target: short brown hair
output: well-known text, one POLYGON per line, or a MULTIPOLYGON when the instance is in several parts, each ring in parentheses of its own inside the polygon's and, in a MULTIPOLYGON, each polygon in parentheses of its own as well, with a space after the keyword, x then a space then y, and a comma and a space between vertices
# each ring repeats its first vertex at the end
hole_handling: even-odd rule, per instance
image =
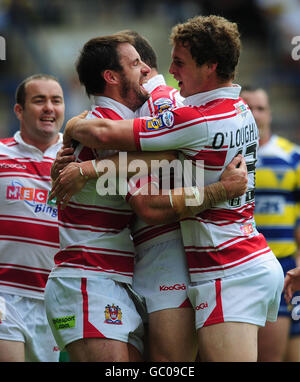
POLYGON ((141 58, 142 61, 152 69, 158 69, 157 58, 157 56, 153 48, 148 40, 143 36, 139 34, 135 31, 127 29, 128 30, 123 30, 118 33, 125 34, 126 34, 133 37, 134 39, 133 43, 135 48, 139 54, 141 58))
POLYGON ((236 69, 239 59, 241 46, 240 35, 237 24, 229 21, 222 17, 214 15, 208 16, 197 16, 188 20, 187 22, 174 26, 171 33, 170 38, 172 44, 180 43, 189 48, 193 58, 199 66, 205 63, 217 63, 216 73, 221 80, 229 80, 234 78, 236 69))
POLYGON ((79 78, 81 84, 85 86, 85 89, 88 96, 103 93, 105 89, 105 81, 101 73, 106 70, 113 70, 121 72, 123 69, 120 63, 120 58, 117 49, 118 45, 122 43, 129 43, 133 45, 134 40, 131 36, 124 34, 119 34, 115 34, 93 38, 86 42, 76 63, 76 68, 79 78))
POLYGON ((58 79, 55 76, 47 74, 39 73, 40 74, 35 74, 28 77, 23 80, 18 86, 16 90, 15 96, 15 100, 17 104, 20 104, 23 108, 25 107, 26 93, 26 86, 30 81, 37 80, 51 80, 55 81, 60 84, 58 79))

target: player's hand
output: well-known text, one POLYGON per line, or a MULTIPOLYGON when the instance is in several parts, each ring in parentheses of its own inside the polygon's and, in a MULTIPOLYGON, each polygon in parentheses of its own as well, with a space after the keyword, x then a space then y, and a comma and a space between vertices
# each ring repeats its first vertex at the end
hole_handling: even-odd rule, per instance
POLYGON ((56 180, 54 182, 49 197, 50 200, 56 198, 57 204, 61 203, 61 208, 64 209, 70 200, 73 195, 77 193, 86 185, 87 179, 80 174, 80 163, 72 162, 67 165, 60 173, 56 180))
POLYGON ((246 164, 245 159, 240 154, 233 158, 233 159, 227 166, 221 176, 220 180, 225 188, 228 199, 231 199, 242 195, 246 192, 248 183, 248 177, 246 164))
POLYGON ((300 290, 300 267, 297 267, 293 269, 288 271, 285 277, 284 281, 284 285, 283 289, 284 293, 284 297, 287 304, 289 303, 293 296, 295 292, 300 290))
POLYGON ((51 177, 52 181, 55 181, 59 175, 60 171, 69 163, 75 161, 75 156, 71 154, 75 153, 73 148, 63 146, 57 153, 56 158, 52 165, 51 170, 51 177))
POLYGON ((64 146, 71 147, 72 143, 73 136, 72 135, 72 129, 76 128, 77 125, 84 119, 85 119, 88 113, 88 111, 84 111, 84 112, 70 119, 67 123, 64 130, 63 138, 63 142, 64 146))

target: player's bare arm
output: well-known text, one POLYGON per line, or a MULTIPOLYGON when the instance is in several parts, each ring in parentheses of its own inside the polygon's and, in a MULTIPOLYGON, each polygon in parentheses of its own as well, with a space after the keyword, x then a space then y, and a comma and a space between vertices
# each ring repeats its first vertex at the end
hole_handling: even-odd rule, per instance
POLYGON ((148 175, 148 168, 153 171, 162 166, 163 162, 168 163, 177 158, 177 151, 153 152, 140 152, 120 153, 126 155, 126 160, 121 162, 119 153, 100 160, 92 160, 79 163, 74 162, 68 163, 68 156, 63 155, 66 151, 61 151, 52 167, 61 171, 55 171, 55 176, 50 196, 50 200, 56 198, 57 202, 62 203, 62 209, 66 206, 72 196, 79 192, 85 185, 88 180, 97 178, 106 173, 108 166, 113 166, 116 171, 114 173, 117 177, 120 173, 125 174, 127 179, 139 173, 140 176, 148 175))
POLYGON ((78 116, 76 116, 69 120, 66 125, 63 139, 64 145, 70 147, 72 139, 73 139, 81 143, 85 146, 96 149, 116 149, 122 151, 136 151, 133 129, 133 120, 112 120, 96 118, 90 119, 85 119, 86 111, 78 116))
MULTIPOLYGON (((188 216, 194 215, 227 200, 244 194, 247 188, 247 170, 245 160, 240 154, 232 160, 223 173, 219 182, 206 186, 200 190, 195 187, 189 188, 181 188, 178 196, 178 189, 170 191, 169 195, 164 194, 162 189, 158 195, 151 195, 150 189, 146 194, 141 192, 131 199, 130 204, 137 214, 149 224, 161 224, 176 221, 188 216), (186 198, 193 199, 193 207, 186 204, 186 198), (199 192, 203 192, 203 202, 201 203, 199 197, 199 192)), ((92 161, 80 163, 70 163, 61 173, 54 184, 50 197, 52 198, 56 197, 58 202, 62 203, 62 209, 66 206, 72 196, 86 184, 87 180, 99 177, 99 174, 92 161)), ((176 155, 172 152, 166 153, 161 152, 159 153, 152 153, 158 159, 162 159, 164 154, 170 161, 176 155)), ((129 155, 129 160, 141 159, 143 153, 133 153, 129 155)), ((151 153, 146 153, 150 156, 151 153)), ((116 162, 118 157, 115 157, 116 162)))
MULTIPOLYGON (((161 224, 173 222, 187 217, 195 215, 217 205, 217 204, 242 195, 246 192, 248 180, 246 163, 243 156, 239 155, 231 161, 222 174, 220 181, 204 187, 193 187, 177 188, 170 191, 169 195, 165 195, 164 190, 161 190, 160 195, 151 195, 149 190, 148 195, 140 194, 131 199, 130 203, 135 212, 148 224, 161 224), (200 193, 203 192, 203 200, 201 203, 200 193), (186 203, 189 198, 190 203, 186 203)), ((149 185, 144 187, 150 187, 149 185)))

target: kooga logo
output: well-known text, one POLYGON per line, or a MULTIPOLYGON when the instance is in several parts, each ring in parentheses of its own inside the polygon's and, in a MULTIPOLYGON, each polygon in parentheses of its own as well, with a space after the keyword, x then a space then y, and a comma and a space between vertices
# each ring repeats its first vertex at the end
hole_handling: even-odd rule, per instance
POLYGON ((206 302, 202 302, 204 303, 200 303, 197 307, 196 305, 195 310, 201 310, 207 308, 208 308, 208 303, 206 302))
POLYGON ((164 291, 179 290, 186 290, 186 287, 184 283, 182 284, 175 284, 170 286, 166 286, 164 285, 160 286, 160 291, 164 291))

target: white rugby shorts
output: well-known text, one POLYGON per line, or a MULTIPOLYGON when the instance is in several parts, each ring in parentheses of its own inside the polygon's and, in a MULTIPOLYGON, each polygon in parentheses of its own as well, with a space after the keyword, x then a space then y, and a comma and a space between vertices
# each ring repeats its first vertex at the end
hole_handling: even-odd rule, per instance
POLYGON ((188 289, 188 294, 195 310, 196 324, 196 330, 202 327, 224 322, 244 322, 254 324, 260 326, 264 326, 267 321, 276 321, 279 308, 284 278, 282 268, 276 258, 272 255, 271 259, 250 267, 250 268, 227 277, 209 281, 193 282, 188 289))
POLYGON ((0 339, 12 341, 24 342, 25 346, 25 361, 30 362, 58 362, 60 353, 50 328, 45 311, 45 305, 43 300, 2 293, 0 293, 0 339))
POLYGON ((70 343, 76 340, 86 338, 100 338, 113 339, 132 344, 143 354, 143 325, 141 317, 137 311, 134 301, 131 297, 126 285, 104 277, 75 278, 69 277, 54 277, 48 279, 45 291, 45 296, 46 310, 49 323, 59 347, 62 350, 70 343))
POLYGON ((181 239, 180 238, 166 241, 152 246, 146 249, 138 251, 137 260, 135 265, 133 281, 133 288, 139 294, 144 297, 148 313, 165 309, 185 307, 192 307, 187 295, 187 288, 190 282, 185 253, 181 239))

